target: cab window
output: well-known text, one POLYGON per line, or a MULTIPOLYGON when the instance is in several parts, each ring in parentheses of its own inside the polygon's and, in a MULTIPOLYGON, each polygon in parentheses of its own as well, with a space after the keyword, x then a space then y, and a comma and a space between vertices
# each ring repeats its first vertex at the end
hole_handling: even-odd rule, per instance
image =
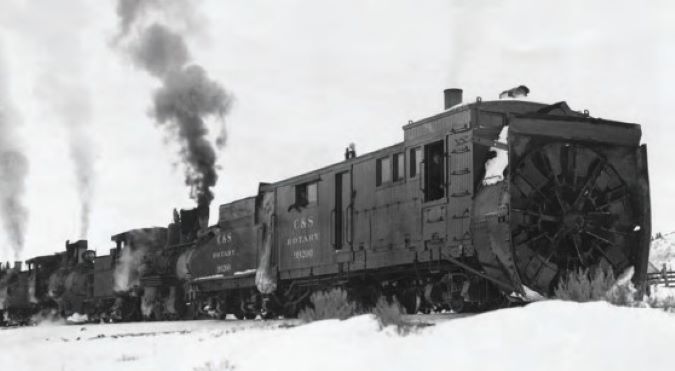
POLYGON ((379 186, 383 184, 387 183, 391 181, 391 162, 389 157, 385 157, 383 158, 377 159, 376 164, 376 185, 379 186))
POLYGON ((393 159, 393 180, 394 182, 399 181, 404 179, 405 169, 404 153, 402 152, 394 154, 393 159))
POLYGON ((413 178, 417 176, 419 172, 421 163, 423 159, 421 146, 416 148, 409 149, 409 177, 413 178))
POLYGON ((316 181, 311 183, 307 183, 301 184, 296 186, 295 193, 295 205, 302 207, 317 201, 317 185, 316 181))

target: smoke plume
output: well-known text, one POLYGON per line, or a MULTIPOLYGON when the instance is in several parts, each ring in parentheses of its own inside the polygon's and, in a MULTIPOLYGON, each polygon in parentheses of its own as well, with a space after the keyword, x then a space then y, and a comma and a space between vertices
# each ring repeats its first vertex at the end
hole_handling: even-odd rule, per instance
POLYGON ((139 285, 140 277, 144 270, 143 260, 148 252, 147 246, 141 244, 138 248, 134 249, 128 248, 124 248, 114 271, 114 292, 125 292, 139 285))
POLYGON ((1 52, 0 50, 0 214, 6 234, 15 259, 19 260, 24 244, 25 231, 28 218, 28 210, 24 203, 24 196, 28 171, 28 161, 17 135, 16 130, 19 123, 19 119, 11 104, 7 91, 7 74, 4 69, 1 52))
POLYGON ((59 76, 51 74, 43 76, 37 89, 38 96, 48 103, 68 133, 68 141, 69 153, 74 165, 75 177, 80 205, 80 224, 79 239, 87 239, 92 201, 94 193, 95 177, 95 155, 94 147, 89 130, 89 125, 91 121, 91 103, 89 97, 89 93, 82 83, 75 78, 69 78, 65 73, 59 76))
MULTIPOLYGON (((190 197, 196 201, 199 206, 208 206, 213 198, 212 188, 217 182, 216 149, 208 137, 209 131, 204 119, 214 116, 222 121, 230 106, 231 97, 220 84, 210 78, 204 68, 191 62, 190 52, 182 34, 153 19, 159 13, 167 18, 179 8, 186 16, 188 25, 194 23, 189 21, 194 13, 188 1, 171 2, 159 0, 119 0, 117 11, 119 17, 120 30, 116 42, 117 46, 126 51, 134 65, 143 70, 158 80, 161 85, 154 93, 152 113, 157 123, 164 128, 169 138, 180 146, 179 154, 185 170, 185 182, 190 190, 190 197)), ((225 141, 225 131, 221 125, 215 145, 221 147, 225 141)))

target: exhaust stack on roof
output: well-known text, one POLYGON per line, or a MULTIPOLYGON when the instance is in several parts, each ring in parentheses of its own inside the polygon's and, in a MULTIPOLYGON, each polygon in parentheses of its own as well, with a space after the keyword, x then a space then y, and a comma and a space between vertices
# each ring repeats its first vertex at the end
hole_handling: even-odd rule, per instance
POLYGON ((455 88, 452 88, 444 90, 444 109, 448 109, 458 104, 462 103, 462 99, 463 91, 462 89, 455 88))

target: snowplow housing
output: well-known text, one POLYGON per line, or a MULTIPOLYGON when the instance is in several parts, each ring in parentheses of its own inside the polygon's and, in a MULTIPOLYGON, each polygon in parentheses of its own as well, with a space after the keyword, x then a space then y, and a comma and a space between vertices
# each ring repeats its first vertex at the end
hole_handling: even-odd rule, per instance
MULTIPOLYGON (((570 110, 564 102, 529 113, 510 114, 503 121, 508 127, 508 164, 503 181, 488 185, 479 185, 474 202, 474 239, 478 257, 486 273, 495 280, 506 282, 516 291, 522 291, 522 284, 543 294, 550 294, 561 277, 576 269, 612 269, 616 276, 631 266, 636 270, 632 280, 639 288, 644 283, 647 271, 651 225, 646 146, 640 144, 641 130, 640 125, 596 119, 570 110)), ((488 139, 496 140, 494 127, 488 139)))

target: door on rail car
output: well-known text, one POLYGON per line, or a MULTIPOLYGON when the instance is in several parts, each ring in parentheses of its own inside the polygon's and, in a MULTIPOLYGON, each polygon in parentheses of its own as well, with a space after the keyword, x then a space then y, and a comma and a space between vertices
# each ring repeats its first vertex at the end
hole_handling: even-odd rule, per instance
POLYGON ((349 170, 341 171, 334 174, 334 196, 333 208, 331 214, 331 244, 336 251, 351 251, 353 230, 352 219, 353 208, 352 175, 351 167, 349 170))
POLYGON ((445 239, 446 233, 446 219, 447 181, 445 141, 443 139, 427 143, 422 146, 422 153, 424 158, 421 164, 422 175, 420 180, 422 184, 421 189, 423 202, 422 207, 422 217, 423 239, 425 242, 432 241, 441 241, 445 239))

